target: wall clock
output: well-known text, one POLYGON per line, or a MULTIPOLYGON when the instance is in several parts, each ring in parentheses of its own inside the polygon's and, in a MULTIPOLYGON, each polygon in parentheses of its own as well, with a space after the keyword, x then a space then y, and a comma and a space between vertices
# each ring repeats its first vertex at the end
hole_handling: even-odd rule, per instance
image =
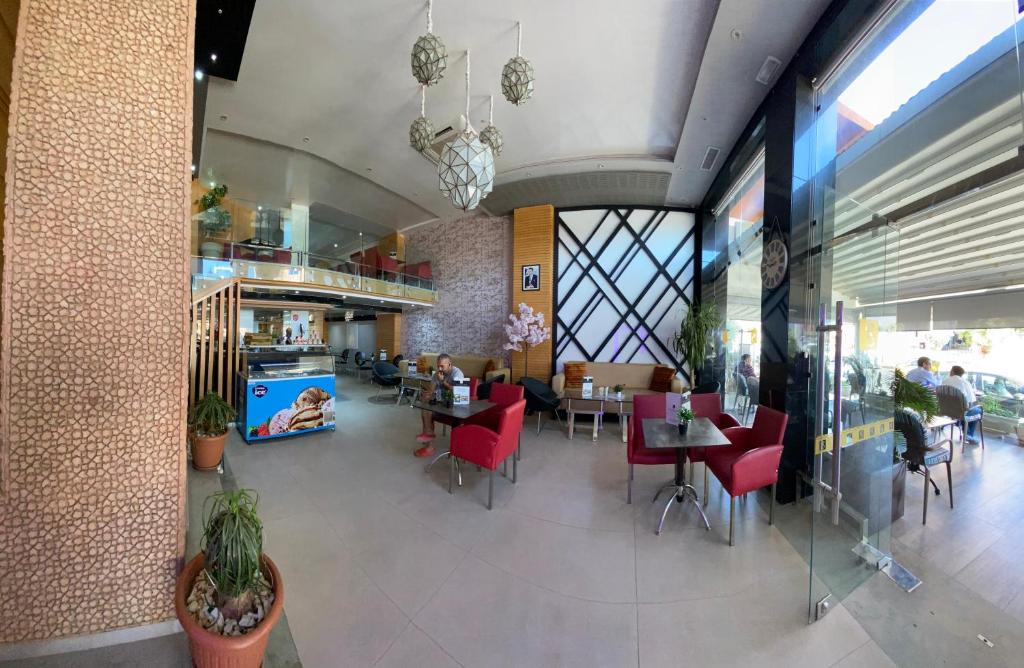
POLYGON ((785 244, 779 236, 776 236, 766 243, 763 249, 761 267, 761 276, 763 285, 767 288, 774 289, 780 286, 784 279, 788 265, 788 252, 785 244))

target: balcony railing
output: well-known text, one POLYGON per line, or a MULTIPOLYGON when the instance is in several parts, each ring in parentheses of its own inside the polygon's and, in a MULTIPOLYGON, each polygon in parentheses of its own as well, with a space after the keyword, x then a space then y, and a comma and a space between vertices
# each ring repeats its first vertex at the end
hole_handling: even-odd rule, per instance
POLYGON ((397 271, 379 271, 355 262, 304 252, 238 243, 225 244, 226 250, 230 249, 230 257, 225 258, 198 256, 192 258, 193 291, 214 281, 235 277, 245 279, 279 281, 319 287, 337 288, 375 295, 405 298, 437 303, 437 294, 433 280, 397 271))

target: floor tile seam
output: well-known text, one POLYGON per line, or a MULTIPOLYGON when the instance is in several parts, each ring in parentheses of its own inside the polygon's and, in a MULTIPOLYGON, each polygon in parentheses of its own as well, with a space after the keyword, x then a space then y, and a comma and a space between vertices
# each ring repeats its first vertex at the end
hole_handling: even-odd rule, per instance
MULTIPOLYGON (((961 580, 959 579, 959 575, 976 562, 982 558, 990 555, 993 551, 994 545, 1006 535, 1002 535, 987 546, 978 554, 960 569, 950 576, 955 579, 963 585, 971 590, 971 587, 961 580)), ((930 560, 930 558, 920 554, 924 558, 930 560)))
POLYGON ((537 516, 518 509, 508 507, 507 503, 502 509, 520 516, 562 527, 586 531, 602 532, 607 533, 620 533, 625 534, 635 529, 635 518, 634 520, 634 526, 627 529, 610 529, 595 527, 589 527, 557 521, 537 516))
POLYGON ((417 625, 414 620, 409 623, 419 630, 446 655, 461 668, 465 668, 465 664, 461 662, 447 650, 444 647, 440 642, 424 629, 418 625, 417 625))
POLYGON ((372 665, 376 666, 388 653, 401 636, 409 627, 412 623, 411 619, 407 619, 406 624, 399 633, 395 635, 395 636, 381 654, 373 661, 372 665))
MULTIPOLYGON (((865 640, 862 644, 851 650, 844 655, 839 659, 831 664, 829 668, 834 668, 839 665, 849 657, 873 641, 870 635, 865 632, 868 636, 867 640, 865 640)), ((859 621, 853 618, 855 622, 859 623, 859 621)), ((879 646, 880 650, 881 648, 880 644, 879 646)), ((851 616, 852 619, 852 613, 851 616)))
POLYGON ((479 554, 474 552, 472 556, 485 564, 494 568, 511 577, 539 590, 564 598, 581 602, 615 606, 632 605, 637 605, 637 601, 611 601, 589 598, 561 592, 531 581, 524 577, 486 559, 479 554))

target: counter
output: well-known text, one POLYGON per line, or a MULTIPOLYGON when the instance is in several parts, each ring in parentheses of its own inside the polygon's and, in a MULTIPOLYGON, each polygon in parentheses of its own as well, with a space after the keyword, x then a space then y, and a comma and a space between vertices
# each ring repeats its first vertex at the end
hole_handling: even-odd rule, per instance
POLYGON ((261 346, 241 349, 237 388, 238 429, 247 443, 335 428, 335 377, 333 357, 326 346, 261 346))

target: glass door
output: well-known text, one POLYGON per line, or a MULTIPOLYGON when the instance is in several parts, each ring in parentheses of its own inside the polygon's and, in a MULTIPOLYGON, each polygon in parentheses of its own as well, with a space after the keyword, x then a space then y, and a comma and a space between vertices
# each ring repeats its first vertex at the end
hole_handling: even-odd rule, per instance
POLYGON ((900 232, 883 217, 854 201, 827 190, 824 199, 823 230, 831 230, 831 238, 821 240, 816 315, 817 346, 812 356, 813 386, 808 410, 815 426, 813 449, 813 493, 811 498, 810 611, 812 621, 827 612, 829 606, 845 598, 878 570, 891 571, 890 531, 894 508, 899 509, 901 465, 894 464, 893 399, 890 389, 894 370, 883 365, 885 333, 896 328, 896 266, 900 232))

